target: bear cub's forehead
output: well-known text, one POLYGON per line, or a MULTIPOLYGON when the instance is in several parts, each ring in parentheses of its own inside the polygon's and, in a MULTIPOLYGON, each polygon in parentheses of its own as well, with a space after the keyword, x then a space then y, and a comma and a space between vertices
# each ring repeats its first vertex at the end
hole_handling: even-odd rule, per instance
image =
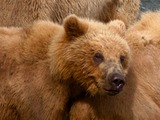
POLYGON ((114 34, 110 32, 99 30, 101 31, 93 32, 92 32, 88 34, 86 34, 85 38, 87 39, 85 40, 88 44, 100 46, 104 46, 112 48, 112 47, 116 48, 117 47, 121 47, 125 49, 127 47, 128 47, 127 41, 118 35, 114 34))

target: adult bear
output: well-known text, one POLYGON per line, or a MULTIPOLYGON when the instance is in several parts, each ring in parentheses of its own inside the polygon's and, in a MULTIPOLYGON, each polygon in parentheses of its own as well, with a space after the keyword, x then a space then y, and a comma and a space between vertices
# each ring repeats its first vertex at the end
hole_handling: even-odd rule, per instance
POLYGON ((139 12, 139 8, 140 0, 1 0, 0 3, 0 26, 23 26, 27 24, 32 23, 33 21, 41 19, 42 20, 51 20, 54 22, 62 23, 63 19, 70 14, 76 14, 77 16, 86 17, 104 22, 107 22, 114 19, 120 19, 124 21, 127 25, 132 24, 136 21, 139 12))

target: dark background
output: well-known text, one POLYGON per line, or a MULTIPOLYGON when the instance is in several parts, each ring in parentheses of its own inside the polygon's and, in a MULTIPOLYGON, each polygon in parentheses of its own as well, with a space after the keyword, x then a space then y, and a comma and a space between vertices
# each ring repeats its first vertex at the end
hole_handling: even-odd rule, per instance
POLYGON ((141 0, 141 11, 146 11, 150 10, 155 11, 156 10, 160 10, 160 0, 141 0))

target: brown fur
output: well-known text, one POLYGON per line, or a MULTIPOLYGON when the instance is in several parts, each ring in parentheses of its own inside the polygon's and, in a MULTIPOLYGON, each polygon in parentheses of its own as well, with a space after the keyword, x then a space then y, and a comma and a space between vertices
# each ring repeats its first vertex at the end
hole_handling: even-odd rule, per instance
POLYGON ((0 28, 0 114, 1 112, 0 119, 11 120, 18 120, 16 119, 25 120, 64 120, 69 106, 69 102, 81 96, 88 94, 89 95, 104 94, 108 93, 102 88, 110 89, 110 85, 108 80, 108 75, 118 69, 123 75, 127 74, 130 57, 130 51, 126 41, 120 38, 119 34, 123 35, 125 28, 124 23, 118 20, 105 24, 86 19, 82 19, 72 15, 65 19, 63 27, 46 21, 35 22, 34 24, 24 28, 0 28), (94 61, 93 58, 97 52, 102 54, 104 58, 101 64, 94 61), (119 60, 121 55, 125 55, 126 59, 121 65, 119 60))
POLYGON ((117 10, 116 15, 116 19, 119 19, 126 23, 127 26, 130 25, 134 24, 137 20, 137 18, 139 15, 140 14, 139 11, 140 1, 142 0, 118 0, 117 10))
POLYGON ((71 120, 110 120, 159 120, 160 116, 160 59, 159 55, 160 51, 160 45, 159 47, 160 39, 160 12, 156 12, 154 13, 150 12, 144 14, 141 20, 133 26, 127 31, 125 36, 128 41, 129 45, 131 48, 132 54, 129 71, 127 75, 127 83, 122 93, 121 93, 116 96, 94 96, 94 98, 90 97, 78 100, 74 103, 71 109, 70 116, 71 120))
POLYGON ((127 24, 133 24, 136 20, 139 12, 139 8, 140 0, 81 0, 77 1, 73 0, 25 0, 1 0, 0 3, 0 26, 22 26, 32 22, 36 20, 51 20, 54 22, 62 23, 63 19, 68 15, 71 14, 75 14, 82 17, 86 17, 104 22, 108 22, 109 21, 117 18, 122 20, 127 24))

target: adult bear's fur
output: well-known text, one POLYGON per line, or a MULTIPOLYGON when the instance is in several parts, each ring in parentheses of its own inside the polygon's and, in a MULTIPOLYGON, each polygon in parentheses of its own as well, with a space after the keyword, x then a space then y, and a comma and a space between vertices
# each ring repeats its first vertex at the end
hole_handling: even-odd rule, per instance
POLYGON ((77 98, 85 93, 91 95, 111 93, 109 90, 113 90, 116 86, 110 84, 111 80, 108 80, 114 71, 118 71, 120 75, 125 77, 127 73, 130 59, 130 50, 126 42, 118 35, 124 33, 124 23, 118 20, 113 21, 108 24, 97 22, 90 20, 77 18, 76 16, 71 16, 66 18, 63 27, 48 21, 44 22, 44 21, 37 22, 30 26, 23 28, 0 28, 0 119, 5 120, 64 120, 68 111, 69 101, 77 98), (125 56, 125 60, 121 62, 120 61, 121 56, 125 56), (110 51, 112 48, 112 54, 110 51))
POLYGON ((141 20, 138 22, 127 31, 125 36, 131 48, 132 57, 130 58, 132 59, 127 77, 127 83, 122 93, 116 96, 98 96, 94 98, 90 97, 78 100, 73 105, 71 109, 70 116, 71 120, 93 120, 91 119, 100 120, 159 120, 160 118, 160 61, 160 56, 159 58, 160 50, 160 44, 159 46, 160 40, 160 12, 150 12, 144 14, 141 20))
POLYGON ((139 12, 139 8, 140 0, 77 0, 79 1, 71 0, 1 0, 0 3, 0 26, 22 26, 33 22, 33 21, 41 19, 42 20, 51 20, 54 22, 62 23, 63 19, 70 14, 75 14, 82 17, 86 17, 104 22, 108 22, 109 21, 117 18, 122 20, 127 24, 133 24, 136 20, 139 12))

